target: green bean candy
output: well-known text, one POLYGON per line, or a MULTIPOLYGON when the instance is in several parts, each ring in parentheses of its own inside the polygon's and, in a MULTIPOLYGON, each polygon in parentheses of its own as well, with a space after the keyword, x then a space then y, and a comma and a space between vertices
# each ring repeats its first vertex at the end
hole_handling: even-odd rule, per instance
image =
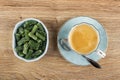
POLYGON ((24 35, 27 36, 28 36, 29 30, 25 29, 24 30, 24 35))
POLYGON ((26 42, 30 40, 29 39, 24 37, 22 38, 17 42, 18 46, 20 46, 26 42))
POLYGON ((21 34, 22 37, 25 37, 25 34, 21 34))
POLYGON ((36 52, 32 54, 32 57, 36 58, 42 54, 42 50, 40 50, 36 51, 36 52))
POLYGON ((28 35, 29 31, 25 29, 24 31, 25 33, 25 38, 30 40, 29 36, 28 35))
POLYGON ((37 42, 39 43, 43 42, 42 41, 38 39, 37 42))
POLYGON ((20 39, 20 34, 16 33, 15 36, 16 40, 19 41, 20 39))
POLYGON ((29 24, 27 20, 26 23, 25 21, 23 26, 25 27, 28 27, 28 23, 29 24))
POLYGON ((18 52, 18 56, 23 57, 24 55, 22 52, 18 52))
POLYGON ((35 40, 37 40, 37 38, 34 34, 30 32, 28 35, 30 35, 28 36, 35 40))
POLYGON ((30 40, 29 43, 30 49, 38 50, 40 45, 38 45, 40 44, 32 40, 30 40))
POLYGON ((34 50, 38 50, 40 45, 38 44, 40 43, 36 43, 35 42, 34 47, 35 45, 34 50))
POLYGON ((42 31, 44 31, 43 25, 41 23, 37 23, 38 28, 42 31))
POLYGON ((32 26, 38 23, 36 22, 38 21, 31 20, 27 20, 29 21, 24 22, 24 27, 27 27, 32 26))
POLYGON ((31 59, 32 57, 33 50, 29 49, 28 53, 26 54, 25 59, 31 59))
POLYGON ((33 20, 30 20, 28 21, 29 25, 33 25, 37 24, 37 21, 33 20))
POLYGON ((27 35, 26 34, 25 38, 28 42, 30 39, 31 38, 27 35))
POLYGON ((23 38, 17 42, 18 46, 20 46, 25 42, 26 42, 24 38, 23 38))
POLYGON ((30 30, 25 29, 24 31, 26 36, 27 34, 28 36, 29 31, 30 30))
POLYGON ((24 32, 24 31, 22 27, 18 27, 20 28, 18 29, 20 34, 23 34, 24 32))
POLYGON ((42 49, 44 51, 46 47, 47 46, 43 46, 42 49))
POLYGON ((46 32, 40 31, 38 32, 44 36, 46 36, 46 32))
POLYGON ((37 24, 36 26, 35 24, 31 32, 34 34, 38 28, 37 24))
POLYGON ((27 54, 29 46, 28 43, 26 43, 24 44, 23 53, 26 54, 27 54))
POLYGON ((28 30, 30 32, 32 30, 33 26, 29 26, 24 29, 28 30))
POLYGON ((35 42, 32 40, 30 40, 29 43, 28 43, 31 49, 35 47, 33 46, 35 42))
POLYGON ((42 44, 42 48, 40 48, 44 51, 46 47, 46 43, 45 42, 42 44))
POLYGON ((23 47, 22 46, 18 46, 15 48, 16 52, 19 52, 23 50, 23 47))
POLYGON ((37 32, 36 31, 36 36, 42 40, 45 41, 45 36, 42 35, 37 32))

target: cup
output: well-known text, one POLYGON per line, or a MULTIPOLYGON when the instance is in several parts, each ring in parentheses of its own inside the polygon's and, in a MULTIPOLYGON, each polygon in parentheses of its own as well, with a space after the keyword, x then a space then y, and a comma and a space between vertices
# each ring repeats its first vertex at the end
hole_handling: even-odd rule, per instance
POLYGON ((68 38, 64 39, 65 38, 61 39, 66 45, 62 44, 64 45, 62 47, 66 50, 72 50, 76 52, 78 54, 83 55, 87 56, 85 55, 89 55, 94 52, 100 57, 103 58, 107 55, 103 52, 103 51, 98 48, 100 40, 99 36, 100 36, 98 31, 93 25, 86 23, 82 23, 78 24, 74 26, 73 25, 73 29, 72 27, 70 31, 69 30, 68 38))

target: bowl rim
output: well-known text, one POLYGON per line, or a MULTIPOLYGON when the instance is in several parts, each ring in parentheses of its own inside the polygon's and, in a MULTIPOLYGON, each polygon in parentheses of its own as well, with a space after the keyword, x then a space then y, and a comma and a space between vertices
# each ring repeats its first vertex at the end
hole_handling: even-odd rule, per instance
POLYGON ((12 39, 12 47, 14 55, 21 60, 25 61, 26 62, 32 62, 37 61, 43 57, 47 52, 49 43, 49 35, 47 27, 46 27, 42 21, 34 18, 27 18, 25 19, 20 21, 16 23, 14 29, 13 28, 12 39), (20 25, 26 21, 28 21, 29 20, 34 20, 42 24, 44 29, 45 29, 45 31, 47 35, 46 47, 43 53, 41 53, 43 54, 38 57, 34 59, 28 60, 17 55, 17 52, 15 50, 15 43, 16 43, 14 34, 15 34, 17 30, 20 26, 20 25))

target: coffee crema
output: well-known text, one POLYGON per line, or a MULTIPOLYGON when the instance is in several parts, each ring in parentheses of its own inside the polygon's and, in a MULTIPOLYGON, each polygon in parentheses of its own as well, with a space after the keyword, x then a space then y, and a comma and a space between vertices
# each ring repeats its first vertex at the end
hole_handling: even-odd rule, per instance
POLYGON ((83 23, 78 25, 77 25, 73 27, 69 34, 69 41, 71 48, 77 52, 77 53, 84 54, 88 54, 95 50, 97 48, 99 41, 99 36, 97 31, 95 31, 97 30, 93 28, 92 25, 86 24, 87 23, 83 23))

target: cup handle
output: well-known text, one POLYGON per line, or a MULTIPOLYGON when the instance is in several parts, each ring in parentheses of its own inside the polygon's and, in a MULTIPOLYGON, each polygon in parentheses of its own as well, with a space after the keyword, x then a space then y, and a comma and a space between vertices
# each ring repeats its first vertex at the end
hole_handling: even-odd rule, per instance
POLYGON ((102 57, 100 58, 105 58, 106 54, 101 50, 98 49, 96 52, 98 56, 102 57))

